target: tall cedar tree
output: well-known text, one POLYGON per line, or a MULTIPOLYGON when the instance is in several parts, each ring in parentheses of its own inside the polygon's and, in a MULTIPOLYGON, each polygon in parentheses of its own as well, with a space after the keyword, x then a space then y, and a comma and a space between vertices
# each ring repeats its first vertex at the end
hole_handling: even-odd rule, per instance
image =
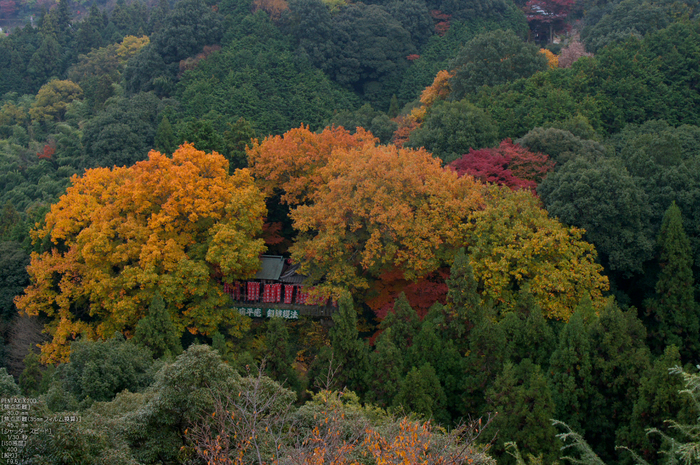
POLYGON ((675 201, 667 210, 664 216, 658 241, 660 256, 661 273, 656 285, 656 296, 647 302, 647 312, 653 316, 656 324, 652 331, 652 347, 659 353, 668 345, 678 346, 684 359, 689 359, 697 356, 700 349, 698 339, 699 325, 698 306, 694 298, 694 282, 692 270, 692 258, 689 240, 683 228, 681 212, 675 201))
POLYGON ((576 310, 569 321, 564 327, 559 337, 559 343, 557 348, 552 354, 549 366, 549 382, 554 403, 556 409, 554 418, 563 421, 576 431, 583 432, 582 426, 586 421, 592 387, 592 362, 591 343, 587 325, 584 319, 585 309, 580 305, 576 310))
POLYGON ((387 328, 377 339, 374 351, 370 353, 370 363, 366 381, 368 389, 366 400, 383 408, 386 408, 392 404, 395 397, 398 393, 402 383, 404 367, 404 355, 392 341, 392 328, 387 328))
POLYGON ((334 325, 330 332, 330 338, 333 351, 333 359, 338 368, 336 379, 341 388, 348 388, 357 392, 364 392, 364 384, 368 361, 368 353, 366 345, 359 337, 357 326, 357 316, 350 293, 343 293, 339 300, 339 307, 332 317, 334 325))

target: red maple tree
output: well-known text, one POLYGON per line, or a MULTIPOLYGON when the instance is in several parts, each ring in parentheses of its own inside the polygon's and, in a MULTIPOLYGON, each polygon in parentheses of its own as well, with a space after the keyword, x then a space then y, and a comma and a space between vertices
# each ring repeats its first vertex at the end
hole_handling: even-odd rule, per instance
POLYGON ((498 147, 476 150, 472 149, 461 158, 448 165, 460 175, 468 174, 484 182, 507 186, 513 190, 520 189, 528 189, 534 192, 538 184, 543 180, 547 173, 553 169, 555 163, 545 154, 533 153, 508 139, 504 139, 498 147))

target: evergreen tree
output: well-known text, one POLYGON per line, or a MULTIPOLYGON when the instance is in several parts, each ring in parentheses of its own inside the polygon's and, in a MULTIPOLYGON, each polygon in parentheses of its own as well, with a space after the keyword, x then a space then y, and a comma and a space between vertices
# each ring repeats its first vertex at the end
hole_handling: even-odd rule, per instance
POLYGON ((404 355, 398 349, 392 340, 392 329, 387 327, 377 339, 375 350, 370 353, 370 361, 369 368, 367 372, 367 401, 375 404, 382 408, 386 408, 391 405, 401 386, 404 367, 404 355))
POLYGON ((332 317, 334 324, 329 333, 333 352, 334 364, 339 367, 336 378, 342 388, 346 387, 356 392, 364 392, 364 383, 367 370, 368 355, 366 345, 359 337, 357 326, 357 314, 352 302, 352 298, 348 293, 344 293, 339 300, 339 307, 332 317))
POLYGON ((670 436, 681 439, 677 433, 668 424, 667 420, 672 419, 684 424, 689 424, 695 421, 696 417, 691 400, 688 396, 677 395, 684 387, 683 380, 677 375, 670 373, 670 369, 681 365, 679 350, 676 346, 668 346, 662 356, 658 358, 642 378, 639 388, 639 396, 634 405, 630 424, 619 432, 617 436, 620 443, 639 453, 642 457, 650 463, 662 463, 662 436, 646 434, 649 428, 655 428, 664 432, 670 436))
POLYGON ((401 353, 405 354, 407 350, 412 344, 414 338, 420 327, 420 321, 417 314, 408 301, 403 291, 394 303, 394 312, 389 312, 380 325, 380 329, 392 328, 392 340, 401 353))
POLYGON ((446 406, 446 398, 434 369, 429 363, 425 363, 420 369, 413 367, 406 377, 401 385, 401 388, 394 400, 395 407, 402 407, 408 412, 414 412, 422 415, 427 418, 435 418, 438 422, 442 423, 447 420, 445 408, 446 406))
POLYGON ((224 142, 226 149, 225 157, 229 160, 230 164, 229 168, 230 172, 237 168, 244 168, 248 166, 248 162, 245 148, 251 143, 251 139, 255 138, 255 131, 250 122, 243 118, 239 118, 234 124, 228 123, 228 128, 224 133, 224 142))
POLYGON ((32 351, 30 346, 30 350, 24 360, 25 369, 22 372, 19 379, 19 386, 23 394, 29 396, 36 396, 39 392, 39 387, 43 377, 43 373, 41 369, 40 356, 32 351))
POLYGON ((273 318, 268 321, 267 326, 266 340, 267 354, 265 370, 271 378, 282 384, 286 384, 296 391, 300 390, 300 385, 297 374, 293 367, 294 360, 294 356, 289 343, 289 335, 285 324, 285 320, 281 318, 273 318))
POLYGON ((698 339, 700 323, 698 313, 698 306, 694 298, 694 282, 692 270, 692 256, 689 240, 683 228, 681 212, 674 202, 665 212, 658 241, 661 272, 656 285, 656 297, 647 301, 647 310, 655 320, 655 326, 652 330, 652 347, 660 354, 668 344, 679 346, 682 357, 687 359, 697 356, 700 351, 700 343, 698 339))
POLYGON ((579 306, 561 332, 557 349, 552 353, 549 365, 549 379, 553 400, 556 406, 555 418, 567 424, 575 431, 583 431, 583 425, 586 421, 590 406, 589 402, 593 395, 591 381, 592 376, 591 343, 589 338, 588 327, 584 322, 584 309, 579 306))
POLYGON ((638 318, 636 308, 623 312, 612 299, 600 311, 600 316, 591 325, 589 330, 591 351, 592 369, 591 383, 594 394, 589 399, 589 406, 586 410, 587 421, 584 426, 585 436, 598 455, 606 462, 617 455, 614 450, 617 432, 620 427, 630 424, 633 407, 637 399, 640 383, 650 364, 650 353, 645 343, 646 337, 646 330, 638 318))
POLYGON ((530 293, 522 289, 520 301, 522 308, 515 312, 509 312, 499 324, 503 327, 508 343, 507 356, 512 362, 517 363, 526 358, 532 359, 534 363, 539 365, 545 369, 549 364, 549 360, 556 345, 556 339, 553 329, 544 317, 541 308, 535 303, 530 293))
POLYGON ((167 116, 164 116, 161 120, 157 128, 154 142, 156 150, 166 154, 172 154, 177 147, 177 138, 170 122, 167 116))
POLYGON ((496 379, 492 387, 486 394, 492 411, 498 412, 494 425, 498 432, 498 438, 494 447, 494 452, 501 455, 499 463, 514 464, 513 458, 504 453, 504 441, 513 441, 524 451, 536 456, 542 455, 545 463, 550 463, 558 457, 559 447, 556 432, 551 423, 554 413, 554 404, 544 374, 539 365, 533 364, 530 359, 524 359, 519 365, 505 364, 503 371, 496 379))
POLYGON ((478 284, 475 278, 468 256, 463 248, 458 251, 451 268, 450 275, 446 281, 448 288, 447 300, 448 326, 452 335, 457 339, 461 339, 473 326, 475 318, 479 318, 481 312, 482 300, 477 290, 478 284))
POLYGON ((6 368, 2 367, 4 368, 0 368, 0 396, 7 397, 20 395, 20 389, 15 382, 14 378, 9 374, 7 372, 6 368))
POLYGON ((133 340, 137 344, 150 348, 156 358, 176 356, 182 351, 182 347, 180 343, 180 335, 172 321, 170 315, 165 306, 165 302, 158 291, 153 298, 147 315, 139 321, 135 329, 133 340))
POLYGON ((502 370, 504 364, 507 341, 502 327, 493 321, 490 308, 485 310, 489 310, 480 318, 476 320, 475 325, 468 335, 468 350, 464 362, 464 372, 463 411, 473 414, 480 414, 485 413, 485 392, 491 385, 496 377, 502 370))

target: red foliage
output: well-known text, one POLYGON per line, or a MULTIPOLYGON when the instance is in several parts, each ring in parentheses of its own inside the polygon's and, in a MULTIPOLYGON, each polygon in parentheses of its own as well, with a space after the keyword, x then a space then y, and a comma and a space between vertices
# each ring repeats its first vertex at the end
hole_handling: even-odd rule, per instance
POLYGON ((403 146, 409 139, 411 132, 421 126, 419 122, 409 116, 399 116, 393 120, 399 124, 397 129, 392 137, 392 143, 399 148, 403 148, 403 146))
POLYGON ((0 17, 4 19, 9 19, 14 16, 17 10, 16 2, 12 0, 0 0, 0 17))
POLYGON ((568 15, 576 0, 529 0, 524 7, 525 14, 528 21, 535 21, 543 23, 553 23, 564 20, 568 15))
POLYGON ((450 272, 450 268, 441 268, 414 282, 407 281, 400 270, 394 268, 380 276, 379 280, 375 284, 374 289, 378 294, 366 302, 374 312, 379 320, 383 320, 392 309, 395 301, 401 292, 404 292, 410 304, 421 319, 425 316, 432 305, 436 302, 445 303, 448 289, 445 282, 450 272))
POLYGON ((421 57, 417 54, 411 54, 406 57, 409 61, 413 61, 421 57))
POLYGON ((443 13, 439 10, 431 10, 430 13, 432 17, 436 22, 435 29, 436 33, 440 36, 442 36, 449 30, 450 26, 450 21, 451 15, 443 13))
POLYGON ((53 155, 55 154, 55 147, 51 144, 46 144, 41 152, 38 152, 37 155, 38 158, 41 159, 51 160, 53 155))
POLYGON ((513 190, 520 189, 530 189, 533 193, 538 185, 554 167, 554 162, 550 160, 547 155, 539 153, 533 153, 517 144, 512 143, 511 139, 506 139, 496 148, 490 148, 478 150, 470 149, 468 154, 448 165, 460 175, 469 174, 482 181, 507 186, 513 190))
POLYGON ((181 60, 179 64, 179 74, 180 76, 186 71, 193 69, 197 66, 199 62, 205 59, 214 52, 220 50, 222 46, 216 45, 210 45, 208 46, 204 46, 202 52, 194 57, 189 57, 184 60, 181 60))

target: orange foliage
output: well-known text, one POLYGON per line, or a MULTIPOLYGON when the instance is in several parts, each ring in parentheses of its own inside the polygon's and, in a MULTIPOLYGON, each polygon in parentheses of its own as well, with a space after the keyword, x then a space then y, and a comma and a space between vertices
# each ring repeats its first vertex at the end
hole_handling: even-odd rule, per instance
POLYGON ((412 132, 420 126, 420 123, 411 115, 406 116, 400 116, 393 120, 398 123, 398 127, 393 136, 392 137, 392 143, 399 148, 403 148, 403 146, 409 139, 412 132))
POLYGON ((89 338, 109 338, 116 331, 129 333, 143 316, 157 290, 169 305, 173 321, 179 328, 206 334, 216 330, 222 320, 235 325, 239 318, 235 312, 227 310, 227 298, 212 275, 219 272, 231 279, 243 278, 253 275, 259 267, 259 255, 264 249, 263 240, 254 238, 261 231, 262 219, 266 212, 261 192, 256 188, 247 170, 237 170, 232 176, 228 176, 228 162, 220 154, 208 154, 184 144, 170 158, 152 150, 148 159, 131 167, 88 169, 82 177, 73 176, 71 186, 46 216, 45 225, 32 233, 35 243, 49 242, 52 249, 41 254, 33 253, 31 264, 28 268, 32 283, 16 301, 17 308, 30 315, 45 315, 50 321, 47 329, 54 339, 42 347, 44 362, 61 362, 67 360, 69 342, 80 335, 89 338))
POLYGON ((399 125, 392 138, 392 141, 397 147, 402 148, 409 138, 411 133, 420 126, 430 108, 435 102, 446 99, 452 91, 448 80, 454 75, 444 70, 438 72, 432 84, 424 89, 420 98, 421 106, 413 109, 409 115, 399 117, 395 120, 399 125))
POLYGON ((251 148, 246 148, 252 173, 256 176, 259 185, 267 196, 273 195, 277 189, 283 191, 281 201, 293 206, 307 202, 323 182, 319 171, 328 163, 334 150, 361 147, 365 145, 373 146, 379 142, 372 134, 359 127, 355 135, 340 127, 331 127, 318 134, 312 132, 303 125, 299 128, 293 129, 280 136, 269 136, 260 143, 256 140, 251 148))
POLYGON ((298 206, 291 213, 295 228, 300 231, 296 244, 291 249, 293 258, 302 265, 303 271, 313 279, 319 280, 322 276, 328 284, 357 290, 369 288, 369 277, 376 277, 395 267, 402 270, 407 280, 414 281, 436 270, 449 260, 453 250, 462 244, 465 222, 470 213, 481 205, 480 186, 470 177, 459 178, 455 173, 441 168, 441 162, 424 150, 399 149, 394 146, 365 146, 358 148, 334 150, 331 160, 317 173, 323 182, 311 198, 312 204, 298 206))
POLYGON ((548 61, 548 65, 550 69, 554 69, 559 67, 559 57, 555 54, 554 53, 547 49, 542 48, 540 51, 547 59, 548 61))

